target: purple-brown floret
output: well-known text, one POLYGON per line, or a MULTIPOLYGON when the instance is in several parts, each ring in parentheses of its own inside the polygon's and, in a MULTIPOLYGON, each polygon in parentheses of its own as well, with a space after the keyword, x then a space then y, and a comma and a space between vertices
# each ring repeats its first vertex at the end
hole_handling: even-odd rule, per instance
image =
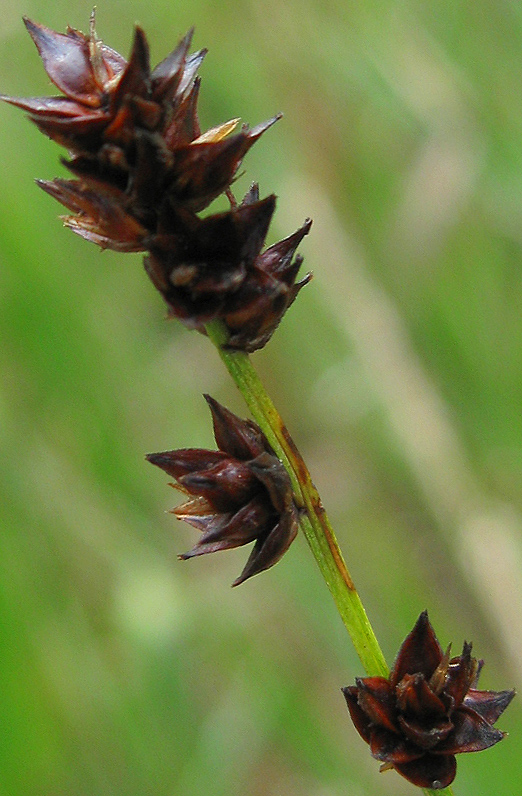
POLYGON ((254 575, 273 566, 284 554, 297 534, 298 516, 292 495, 290 480, 283 466, 274 454, 258 426, 250 420, 242 420, 209 396, 205 396, 212 413, 214 434, 219 450, 188 449, 174 450, 147 455, 147 459, 176 480, 174 486, 187 496, 187 500, 172 511, 178 519, 183 520, 201 531, 202 535, 194 547, 179 558, 184 559, 233 548, 254 542, 254 547, 242 572, 232 585, 238 585, 254 575))

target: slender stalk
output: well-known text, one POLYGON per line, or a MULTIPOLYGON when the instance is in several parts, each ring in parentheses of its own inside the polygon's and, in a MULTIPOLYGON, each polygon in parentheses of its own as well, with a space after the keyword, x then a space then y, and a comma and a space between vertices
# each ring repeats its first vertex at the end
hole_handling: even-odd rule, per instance
POLYGON ((221 321, 207 325, 207 333, 218 349, 221 358, 243 396, 253 416, 289 473, 297 506, 305 510, 302 516, 301 526, 363 665, 368 674, 387 677, 389 673, 384 657, 347 569, 333 531, 309 472, 300 454, 274 405, 261 382, 247 354, 237 351, 229 351, 222 347, 227 339, 227 333, 221 321))
MULTIPOLYGON (((346 627, 367 675, 388 677, 389 669, 345 563, 332 527, 310 475, 308 468, 246 353, 224 349, 228 336, 227 330, 219 320, 205 326, 208 336, 217 349, 222 360, 242 395, 252 415, 262 430, 271 446, 284 465, 290 477, 296 503, 303 511, 300 524, 321 572, 329 588, 343 622, 346 627)), ((424 793, 434 796, 453 796, 452 787, 441 790, 422 789, 424 793)))

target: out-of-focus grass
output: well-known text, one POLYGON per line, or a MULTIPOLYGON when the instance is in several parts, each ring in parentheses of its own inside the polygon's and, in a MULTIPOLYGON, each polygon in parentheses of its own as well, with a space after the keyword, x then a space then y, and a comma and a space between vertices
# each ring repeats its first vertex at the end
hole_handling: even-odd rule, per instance
MULTIPOLYGON (((105 41, 126 54, 136 19, 148 32, 155 61, 162 58, 193 23, 197 45, 211 49, 202 71, 201 118, 207 127, 237 115, 254 124, 282 109, 286 116, 248 155, 239 191, 258 178, 262 191, 280 195, 273 237, 291 233, 308 214, 315 218, 312 233, 301 248, 316 278, 292 308, 269 347, 254 358, 306 457, 334 522, 347 560, 390 661, 421 610, 427 607, 443 644, 473 639, 477 655, 486 658, 483 687, 511 687, 521 675, 522 348, 522 12, 516 3, 411 0, 407 2, 319 0, 175 4, 157 1, 98 5, 98 31, 105 41)), ((182 564, 175 555, 193 544, 193 532, 163 513, 175 499, 161 475, 142 460, 148 450, 213 444, 203 391, 245 413, 207 340, 168 322, 136 256, 101 253, 59 227, 58 208, 31 181, 63 173, 57 147, 44 140, 13 108, 1 108, 0 142, 3 154, 0 239, 0 410, 2 526, 0 536, 0 689, 1 693, 0 792, 10 796, 202 796, 353 796, 413 793, 413 788, 392 773, 381 776, 347 718, 338 689, 362 672, 303 540, 272 570, 234 591, 229 588, 247 553, 243 550, 182 564)), ((19 18, 24 13, 59 30, 70 24, 85 29, 90 8, 78 2, 4 2, 0 40, 0 89, 16 95, 53 93, 19 18)), ((512 796, 517 780, 522 715, 516 701, 499 724, 512 736, 491 751, 461 758, 455 792, 512 796)))

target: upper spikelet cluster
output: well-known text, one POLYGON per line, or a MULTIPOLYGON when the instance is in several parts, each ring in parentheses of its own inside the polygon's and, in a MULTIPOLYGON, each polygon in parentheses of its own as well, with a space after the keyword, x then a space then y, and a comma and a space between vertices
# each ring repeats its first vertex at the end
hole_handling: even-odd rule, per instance
POLYGON ((47 75, 64 96, 29 98, 0 96, 6 101, 27 111, 40 130, 67 149, 70 159, 63 161, 76 179, 39 181, 40 186, 71 211, 64 223, 76 233, 104 248, 127 252, 147 251, 146 270, 166 301, 171 314, 190 327, 200 329, 214 319, 222 319, 230 330, 229 346, 253 352, 265 344, 308 277, 296 283, 301 257, 293 259, 297 246, 310 229, 310 220, 286 239, 262 251, 275 205, 274 195, 261 199, 256 185, 238 206, 229 190, 244 155, 279 116, 250 129, 245 125, 236 133, 237 118, 202 133, 198 122, 197 105, 200 82, 197 71, 206 53, 204 49, 189 55, 192 30, 163 61, 151 70, 147 40, 142 29, 137 27, 128 61, 97 38, 92 16, 89 36, 69 27, 64 35, 27 19, 25 24, 41 56, 47 75), (230 211, 201 218, 198 214, 223 192, 231 199, 230 211))

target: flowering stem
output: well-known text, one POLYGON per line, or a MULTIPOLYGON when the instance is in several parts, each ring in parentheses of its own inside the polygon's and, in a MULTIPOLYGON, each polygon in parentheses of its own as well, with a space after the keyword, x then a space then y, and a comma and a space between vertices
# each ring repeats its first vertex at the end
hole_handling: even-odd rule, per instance
MULTIPOLYGON (((297 507, 303 510, 300 524, 321 572, 329 588, 343 622, 347 629, 363 666, 369 676, 389 677, 389 669, 345 563, 333 530, 307 467, 272 401, 246 353, 225 349, 228 333, 222 321, 214 321, 206 326, 207 335, 216 347, 222 360, 247 404, 252 415, 262 430, 272 448, 285 467, 290 477, 297 507)), ((454 796, 451 787, 441 790, 422 789, 424 793, 434 796, 454 796)))
POLYGON ((389 673, 386 662, 346 566, 333 531, 309 472, 297 448, 252 365, 248 355, 241 351, 233 351, 222 348, 227 339, 227 330, 221 322, 213 322, 206 327, 207 334, 218 349, 220 356, 244 398, 253 416, 287 470, 291 480, 297 507, 303 510, 301 526, 325 580, 329 588, 367 674, 387 677, 389 673))

